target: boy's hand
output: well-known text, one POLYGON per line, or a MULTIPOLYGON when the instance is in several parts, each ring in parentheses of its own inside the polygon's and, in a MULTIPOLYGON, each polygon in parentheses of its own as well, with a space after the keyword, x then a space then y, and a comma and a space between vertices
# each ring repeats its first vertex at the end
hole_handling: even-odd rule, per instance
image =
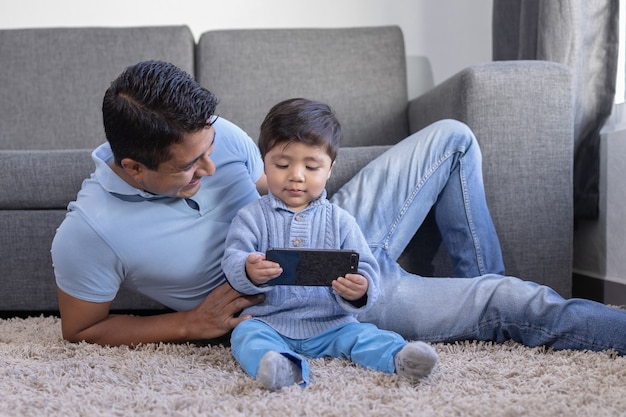
POLYGON ((267 260, 264 255, 253 253, 247 256, 245 267, 247 275, 251 282, 257 286, 266 283, 266 282, 279 276, 283 271, 279 264, 275 262, 267 260))
POLYGON ((346 274, 346 276, 338 278, 332 282, 332 287, 340 296, 349 301, 356 301, 362 298, 367 292, 368 286, 368 282, 366 278, 359 274, 346 274))

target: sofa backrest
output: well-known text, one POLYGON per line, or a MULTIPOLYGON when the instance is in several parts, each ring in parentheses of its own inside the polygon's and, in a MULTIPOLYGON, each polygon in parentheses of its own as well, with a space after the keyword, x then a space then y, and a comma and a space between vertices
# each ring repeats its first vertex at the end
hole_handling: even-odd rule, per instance
POLYGON ((0 150, 37 149, 41 150, 93 148, 105 141, 101 113, 102 98, 111 81, 121 73, 124 68, 142 60, 155 59, 170 61, 193 75, 194 65, 194 39, 188 26, 168 26, 163 27, 105 28, 47 28, 0 30, 0 130, 0 150))
POLYGON ((324 101, 333 107, 344 128, 343 146, 382 145, 395 143, 408 135, 406 62, 403 35, 397 26, 388 27, 313 29, 254 29, 209 31, 202 34, 198 42, 196 56, 196 79, 220 99, 217 111, 220 115, 239 125, 255 140, 264 116, 273 105, 286 98, 303 97, 324 101))
MULTIPOLYGON (((196 51, 198 73, 194 71, 194 40, 188 28, 182 27, 88 28, 0 30, 0 221, 0 309, 16 311, 57 310, 56 291, 50 256, 50 247, 56 229, 65 216, 67 203, 75 198, 81 183, 94 169, 88 152, 104 141, 101 111, 102 97, 109 84, 127 66, 146 59, 160 59, 172 62, 193 75, 220 98, 219 114, 239 124, 255 139, 262 118, 272 105, 285 98, 302 96, 324 100, 335 108, 346 132, 345 146, 394 143, 408 134, 406 74, 403 39, 399 28, 242 30, 208 32, 202 36, 196 51)), ((372 157, 382 152, 385 147, 367 147, 346 157, 347 149, 340 150, 342 161, 334 171, 329 188, 330 194, 372 157)), ((152 309, 160 306, 128 292, 120 292, 112 308, 152 309)))

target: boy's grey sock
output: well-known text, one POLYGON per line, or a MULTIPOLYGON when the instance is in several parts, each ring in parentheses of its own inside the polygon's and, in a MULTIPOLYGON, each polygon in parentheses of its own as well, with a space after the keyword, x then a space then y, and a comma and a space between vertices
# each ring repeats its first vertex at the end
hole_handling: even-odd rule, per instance
POLYGON ((416 381, 426 376, 432 371, 438 360, 438 356, 434 348, 425 342, 417 341, 406 344, 395 356, 394 361, 396 374, 412 380, 416 381))
POLYGON ((261 359, 256 378, 263 387, 272 391, 278 391, 283 387, 302 382, 302 371, 295 363, 276 351, 268 351, 261 359))

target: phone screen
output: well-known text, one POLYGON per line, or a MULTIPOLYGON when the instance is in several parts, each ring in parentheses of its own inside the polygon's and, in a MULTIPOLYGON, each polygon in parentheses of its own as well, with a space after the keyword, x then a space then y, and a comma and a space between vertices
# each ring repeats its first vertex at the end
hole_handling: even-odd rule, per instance
POLYGON ((358 270, 359 254, 352 250, 301 249, 285 248, 272 248, 267 251, 266 259, 279 263, 283 269, 283 273, 278 277, 267 282, 268 285, 291 285, 314 286, 330 286, 333 280, 350 273, 356 273, 358 270))

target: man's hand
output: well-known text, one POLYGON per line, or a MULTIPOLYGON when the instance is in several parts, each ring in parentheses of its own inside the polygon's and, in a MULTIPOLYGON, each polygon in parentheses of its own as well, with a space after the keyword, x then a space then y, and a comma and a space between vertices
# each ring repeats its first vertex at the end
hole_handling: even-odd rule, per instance
POLYGON ((212 291, 201 304, 192 310, 186 313, 188 317, 188 331, 187 340, 198 340, 215 338, 223 335, 234 328, 241 322, 252 317, 246 315, 235 317, 235 315, 243 310, 243 309, 263 301, 265 296, 262 294, 247 296, 243 295, 232 288, 228 283, 224 283, 212 291))
POLYGON ((251 282, 258 286, 266 282, 279 276, 283 271, 279 264, 272 261, 266 260, 265 256, 256 253, 252 253, 247 257, 245 265, 246 273, 251 282))
POLYGON ((349 301, 356 301, 362 298, 367 293, 368 285, 367 279, 363 276, 359 274, 346 274, 346 276, 338 278, 332 282, 332 289, 343 298, 349 301))

